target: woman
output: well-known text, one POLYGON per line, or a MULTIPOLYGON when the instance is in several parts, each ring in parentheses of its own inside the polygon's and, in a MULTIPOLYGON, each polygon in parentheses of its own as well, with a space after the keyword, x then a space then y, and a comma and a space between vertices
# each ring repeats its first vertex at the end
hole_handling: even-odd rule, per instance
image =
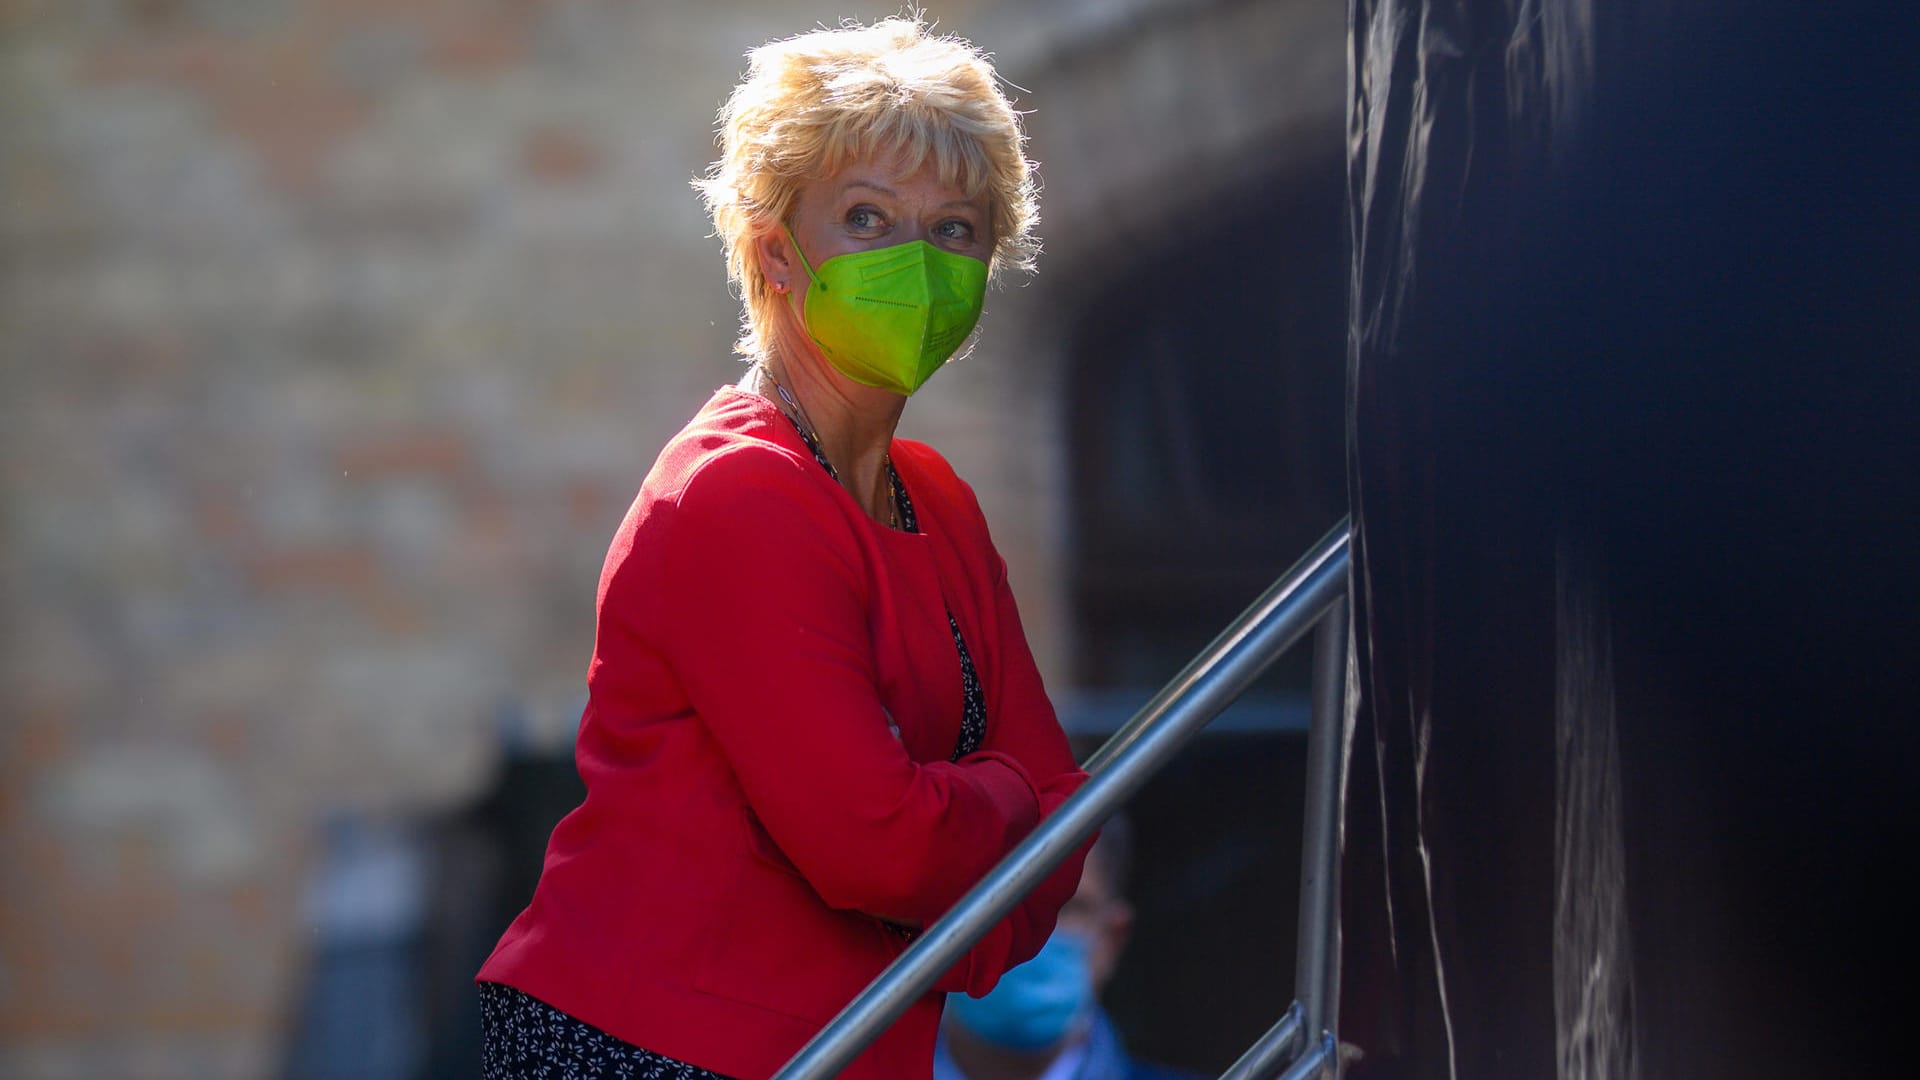
MULTIPOLYGON (((808 34, 760 48, 722 115, 722 158, 700 184, 746 301, 741 351, 753 364, 737 386, 721 389, 660 455, 612 544, 600 582, 596 641, 576 759, 589 794, 553 833, 539 889, 480 972, 489 1075, 769 1076, 1082 781, 1045 694, 973 492, 930 447, 892 437, 906 400, 972 332, 991 268, 1031 266, 1034 189, 1016 117, 982 53, 905 18, 808 34)), ((1077 857, 1052 876, 843 1074, 852 1077, 928 1077, 944 990, 982 994, 1044 943, 1080 872, 1077 857)))

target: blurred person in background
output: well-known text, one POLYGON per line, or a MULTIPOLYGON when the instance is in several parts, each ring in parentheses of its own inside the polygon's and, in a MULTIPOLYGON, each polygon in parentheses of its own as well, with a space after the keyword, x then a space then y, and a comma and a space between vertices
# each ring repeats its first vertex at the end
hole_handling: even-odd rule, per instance
POLYGON ((1124 816, 1109 820, 1087 858, 1077 891, 1061 912, 1056 929, 1036 957, 1008 972, 992 992, 978 999, 957 995, 950 1000, 935 1061, 934 1080, 1186 1080, 1188 1074, 1132 1060, 1099 999, 1113 975, 1133 927, 1134 911, 1125 894, 1132 863, 1132 831, 1124 816))
MULTIPOLYGON (((718 391, 660 454, 611 545, 598 590, 596 641, 575 757, 588 794, 553 832, 536 893, 479 972, 486 1076, 764 1077, 775 1071, 1083 780, 1042 687, 1007 580, 972 491, 933 448, 893 436, 907 400, 972 334, 991 274, 1032 266, 1035 187, 1018 120, 984 54, 909 17, 806 34, 759 48, 721 115, 720 158, 700 184, 744 300, 743 379, 718 391)), ((892 1079, 930 1075, 945 990, 981 994, 1045 943, 1080 874, 1077 856, 1052 875, 841 1075, 892 1079)))

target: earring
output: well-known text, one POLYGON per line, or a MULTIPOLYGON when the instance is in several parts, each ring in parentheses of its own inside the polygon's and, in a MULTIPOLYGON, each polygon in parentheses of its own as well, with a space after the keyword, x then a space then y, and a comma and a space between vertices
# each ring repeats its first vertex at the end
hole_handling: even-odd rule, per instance
POLYGON ((777 293, 783 294, 788 291, 788 284, 782 281, 773 281, 771 284, 772 289, 777 293))

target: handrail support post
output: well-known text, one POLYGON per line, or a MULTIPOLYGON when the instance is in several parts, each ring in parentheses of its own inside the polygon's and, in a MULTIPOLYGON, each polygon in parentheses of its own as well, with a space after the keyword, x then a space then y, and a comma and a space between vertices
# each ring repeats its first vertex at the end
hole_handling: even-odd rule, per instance
POLYGON ((1340 816, 1340 788, 1343 765, 1348 639, 1348 602, 1344 599, 1331 606, 1316 627, 1311 691, 1312 709, 1308 740, 1300 896, 1296 949, 1295 986, 1309 1040, 1336 1028, 1337 1000, 1338 867, 1340 816))

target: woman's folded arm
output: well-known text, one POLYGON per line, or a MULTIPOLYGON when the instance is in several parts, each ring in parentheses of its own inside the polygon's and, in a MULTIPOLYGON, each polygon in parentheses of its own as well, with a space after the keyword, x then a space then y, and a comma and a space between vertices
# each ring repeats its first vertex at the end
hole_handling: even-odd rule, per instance
MULTIPOLYGON (((984 749, 1020 760, 1035 778, 1042 819, 1051 814, 1088 779, 1079 769, 1048 698, 1028 644, 1008 580, 1005 562, 996 554, 992 616, 995 650, 989 726, 984 749)), ((1006 970, 1035 956, 1055 927, 1057 915, 1076 890, 1091 838, 1040 883, 941 980, 939 989, 984 995, 1006 970)))
POLYGON ((603 620, 626 604, 665 605, 646 624, 663 628, 651 645, 667 655, 689 701, 719 744, 756 816, 785 855, 828 905, 906 922, 930 923, 1036 824, 1043 801, 1038 786, 1015 755, 991 751, 956 762, 915 763, 893 735, 878 695, 864 575, 846 516, 800 469, 804 463, 773 453, 732 451, 714 455, 673 499, 651 508, 648 530, 635 543, 661 545, 652 573, 608 584, 603 620))

